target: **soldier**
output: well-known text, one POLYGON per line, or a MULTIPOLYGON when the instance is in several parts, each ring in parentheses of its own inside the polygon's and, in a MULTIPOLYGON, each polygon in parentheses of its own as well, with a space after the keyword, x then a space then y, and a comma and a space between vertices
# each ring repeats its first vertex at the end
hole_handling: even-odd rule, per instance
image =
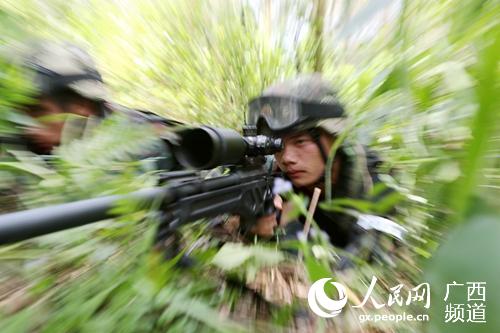
POLYGON ((89 118, 99 119, 104 117, 109 111, 105 103, 107 95, 106 89, 101 76, 97 69, 93 60, 87 52, 72 44, 66 43, 57 43, 46 41, 40 41, 31 45, 30 49, 24 57, 24 65, 33 72, 33 80, 36 91, 35 103, 25 106, 24 111, 39 122, 40 126, 24 128, 24 136, 28 143, 29 149, 38 154, 48 154, 61 143, 61 139, 65 122, 69 118, 77 121, 84 122, 89 118))
POLYGON ((92 58, 87 52, 71 43, 63 42, 38 41, 31 44, 23 59, 23 64, 29 71, 33 72, 33 82, 36 93, 33 103, 22 108, 27 114, 39 122, 39 126, 32 126, 24 128, 24 137, 29 149, 38 154, 50 154, 54 148, 60 145, 65 127, 74 132, 68 134, 73 137, 78 137, 88 123, 93 121, 97 122, 114 112, 122 114, 133 123, 147 123, 152 125, 154 130, 160 135, 166 127, 181 124, 173 120, 162 118, 148 111, 136 110, 111 102, 103 80, 92 58))
MULTIPOLYGON (((322 189, 321 199, 324 199, 325 183, 325 167, 329 151, 336 140, 340 132, 345 129, 347 119, 343 106, 339 103, 335 93, 326 82, 318 74, 300 76, 295 79, 272 85, 249 104, 248 124, 257 126, 257 133, 283 138, 284 149, 275 155, 276 163, 278 167, 292 184, 295 192, 302 193, 311 198, 315 187, 322 189)), ((380 160, 373 153, 368 151, 358 144, 343 143, 336 152, 331 173, 331 181, 334 198, 344 198, 365 199, 375 183, 379 182, 377 171, 380 160)), ((314 219, 318 225, 328 236, 332 244, 348 251, 356 252, 360 249, 361 235, 367 234, 366 229, 384 229, 397 238, 401 238, 402 228, 391 221, 373 216, 367 224, 365 215, 363 223, 359 223, 357 214, 328 211, 318 207, 315 212, 314 219)), ((275 216, 267 216, 259 220, 253 232, 261 236, 270 236, 274 227, 278 223, 275 216)), ((284 221, 284 227, 289 237, 294 237, 296 233, 302 230, 304 221, 284 221)), ((279 199, 274 202, 279 209, 283 207, 279 199)), ((391 191, 386 191, 382 195, 387 195, 391 191)))
MULTIPOLYGON (((34 91, 29 103, 17 107, 17 111, 30 117, 34 122, 24 121, 21 135, 9 137, 6 140, 0 137, 0 144, 16 148, 12 151, 27 149, 46 158, 53 153, 55 148, 64 142, 82 138, 84 133, 89 133, 88 129, 93 127, 106 117, 112 114, 126 126, 152 126, 152 130, 159 136, 170 127, 178 123, 148 112, 135 110, 110 102, 105 84, 91 56, 84 50, 70 43, 39 40, 28 44, 18 52, 11 48, 4 50, 9 56, 21 62, 20 67, 31 74, 34 91), (13 52, 18 54, 15 58, 13 52)), ((145 168, 169 169, 173 163, 166 145, 160 138, 142 151, 123 157, 132 160, 148 160, 143 163, 145 168)), ((11 180, 15 184, 0 192, 0 205, 7 207, 6 200, 14 203, 4 211, 16 210, 17 202, 16 195, 22 192, 20 183, 11 180)), ((8 161, 16 158, 7 152, 2 158, 8 161)))

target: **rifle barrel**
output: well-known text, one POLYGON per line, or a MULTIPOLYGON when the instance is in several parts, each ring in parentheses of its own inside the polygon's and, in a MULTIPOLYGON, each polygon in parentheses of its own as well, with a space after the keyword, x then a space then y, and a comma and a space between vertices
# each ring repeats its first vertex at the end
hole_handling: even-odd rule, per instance
POLYGON ((181 176, 177 182, 173 180, 166 186, 143 189, 129 194, 106 196, 5 214, 0 216, 0 245, 16 242, 62 230, 81 226, 117 216, 121 213, 112 210, 120 200, 131 200, 149 205, 157 200, 161 203, 160 209, 168 211, 172 210, 180 220, 176 222, 180 224, 214 214, 225 213, 226 209, 240 207, 250 209, 258 206, 247 208, 249 198, 244 199, 245 190, 254 191, 258 188, 267 186, 267 180, 261 179, 268 174, 260 169, 237 172, 229 175, 200 180, 195 178, 185 182, 181 176))
POLYGON ((125 200, 130 199, 151 202, 157 197, 165 195, 165 188, 158 187, 145 189, 140 190, 127 195, 115 195, 89 199, 46 207, 37 208, 29 210, 0 215, 0 244, 7 244, 54 232, 88 224, 115 216, 110 211, 119 200, 125 200))

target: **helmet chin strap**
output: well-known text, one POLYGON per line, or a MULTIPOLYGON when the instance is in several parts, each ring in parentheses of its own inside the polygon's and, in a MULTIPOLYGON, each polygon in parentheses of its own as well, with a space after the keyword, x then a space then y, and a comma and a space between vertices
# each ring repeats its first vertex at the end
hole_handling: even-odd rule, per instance
POLYGON ((308 130, 309 136, 310 134, 312 138, 315 143, 318 147, 323 160, 326 166, 328 155, 325 150, 320 141, 320 135, 321 135, 320 131, 316 128, 312 128, 308 130))

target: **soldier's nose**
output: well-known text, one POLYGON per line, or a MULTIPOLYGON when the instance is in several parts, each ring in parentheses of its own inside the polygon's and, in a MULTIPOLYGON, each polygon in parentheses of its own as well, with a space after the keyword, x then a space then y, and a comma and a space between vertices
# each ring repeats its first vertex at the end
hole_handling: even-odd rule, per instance
POLYGON ((292 149, 288 148, 285 146, 284 150, 282 152, 282 163, 286 165, 295 164, 297 161, 296 155, 293 151, 292 149))

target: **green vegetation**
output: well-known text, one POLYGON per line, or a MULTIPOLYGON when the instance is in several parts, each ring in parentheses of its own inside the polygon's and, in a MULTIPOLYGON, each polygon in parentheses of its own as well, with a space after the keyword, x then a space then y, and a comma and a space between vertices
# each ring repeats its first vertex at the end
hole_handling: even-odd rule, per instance
MULTIPOLYGON (((499 234, 500 158, 499 115, 500 77, 500 6, 498 1, 289 1, 191 1, 19 0, 0 4, 0 43, 2 47, 37 37, 73 41, 87 48, 96 59, 114 100, 128 106, 152 110, 161 115, 194 124, 208 124, 239 129, 243 123, 246 103, 271 82, 303 72, 321 71, 339 90, 339 94, 353 119, 345 140, 357 140, 378 150, 388 165, 383 181, 400 192, 403 198, 397 205, 397 220, 410 231, 409 243, 393 265, 371 265, 361 261, 353 272, 339 274, 330 270, 338 252, 319 238, 308 244, 259 244, 245 247, 211 238, 203 221, 181 229, 183 245, 198 264, 186 270, 174 266, 180 257, 166 260, 150 248, 155 229, 155 215, 146 212, 132 213, 127 203, 117 208, 130 213, 116 219, 0 248, 0 326, 3 332, 109 332, 278 331, 290 327, 313 327, 294 318, 295 310, 307 307, 303 292, 317 277, 335 277, 362 298, 373 274, 381 280, 375 291, 387 299, 387 288, 403 283, 410 287, 425 281, 432 282, 432 321, 425 329, 434 332, 495 332, 500 326, 495 315, 500 310, 499 266, 495 259, 499 234), (487 324, 455 326, 444 324, 443 288, 453 281, 488 281, 487 324), (282 247, 301 248, 303 261, 287 256, 282 247)), ((63 144, 49 162, 22 151, 0 150, 0 192, 16 194, 0 199, 0 211, 40 206, 101 195, 124 193, 156 183, 158 174, 133 157, 159 143, 152 133, 141 127, 130 129, 116 116, 101 124, 87 139, 63 144)), ((0 136, 10 135, 31 120, 15 111, 15 106, 30 99, 29 81, 3 50, 0 54, 0 136)), ((316 329, 329 326, 340 331, 423 331, 422 323, 359 322, 352 308, 333 323, 314 318, 316 329)), ((346 204, 369 210, 378 209, 352 201, 346 204)), ((375 313, 390 313, 400 311, 386 308, 375 313)))

